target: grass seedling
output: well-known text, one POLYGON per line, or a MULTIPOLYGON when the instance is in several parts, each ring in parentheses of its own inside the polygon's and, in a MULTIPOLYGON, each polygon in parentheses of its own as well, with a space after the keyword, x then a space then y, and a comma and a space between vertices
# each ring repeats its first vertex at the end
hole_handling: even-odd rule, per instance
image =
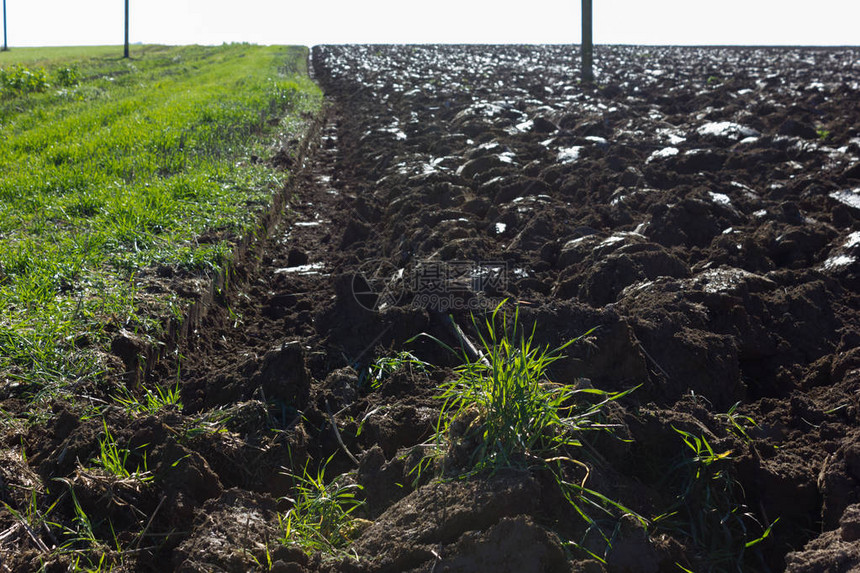
POLYGON ((759 426, 751 416, 740 414, 736 411, 741 402, 736 402, 726 413, 714 415, 716 418, 723 421, 727 426, 730 431, 748 443, 752 443, 753 440, 747 432, 759 426))
POLYGON ((743 571, 744 551, 766 539, 776 521, 764 528, 755 517, 738 499, 743 493, 732 475, 731 450, 719 451, 714 448, 705 436, 699 436, 672 426, 673 430, 680 436, 686 447, 689 455, 680 460, 671 470, 670 475, 679 489, 677 501, 669 513, 654 520, 660 525, 681 533, 693 541, 700 552, 702 561, 710 571, 743 571), (751 540, 749 526, 754 524, 764 532, 757 538, 751 540))
POLYGON ((364 503, 356 497, 356 492, 362 488, 357 484, 345 484, 338 478, 329 483, 325 482, 325 471, 331 457, 314 474, 308 471, 308 464, 304 466, 302 476, 288 473, 295 481, 293 498, 285 498, 294 505, 279 521, 284 535, 282 542, 286 544, 295 544, 309 554, 319 551, 328 554, 342 554, 351 541, 350 531, 353 520, 351 514, 364 503))
POLYGON ((89 517, 85 512, 78 501, 73 489, 70 489, 75 515, 74 521, 75 529, 71 532, 75 534, 73 542, 81 542, 85 543, 91 547, 95 547, 101 544, 95 535, 93 524, 89 517))
POLYGON ((422 361, 411 353, 406 351, 401 351, 392 356, 384 356, 379 358, 370 365, 367 372, 364 374, 362 382, 369 380, 371 389, 378 389, 384 380, 394 372, 402 368, 407 368, 412 372, 425 372, 429 369, 430 365, 422 361))
POLYGON ((534 338, 536 325, 528 333, 522 330, 517 309, 510 324, 502 309, 503 302, 493 312, 481 329, 473 318, 480 337, 483 360, 470 361, 464 352, 465 363, 454 370, 458 377, 442 384, 438 398, 444 401, 435 432, 435 455, 442 456, 454 446, 452 440, 474 443, 459 477, 510 467, 544 466, 553 458, 581 448, 583 434, 592 431, 611 431, 611 427, 600 423, 599 416, 604 405, 627 395, 631 390, 619 393, 555 383, 547 379, 547 371, 552 364, 563 357, 562 352, 573 343, 588 335, 591 331, 552 350, 535 346, 534 338))
MULTIPOLYGON (((55 478, 56 481, 62 482, 68 486, 68 491, 71 497, 74 515, 71 525, 56 523, 49 523, 63 532, 64 538, 55 551, 60 554, 69 554, 73 555, 73 561, 68 570, 76 572, 99 572, 113 570, 116 563, 109 555, 113 553, 108 545, 102 542, 97 536, 96 531, 99 525, 93 522, 79 502, 70 481, 64 478, 55 478)), ((113 539, 120 562, 122 565, 122 552, 112 524, 108 521, 108 525, 113 535, 113 539)))
POLYGON ((68 487, 68 491, 71 498, 74 514, 71 527, 55 522, 49 522, 49 524, 62 530, 66 538, 59 548, 59 552, 74 551, 76 547, 82 544, 91 549, 98 549, 103 547, 94 532, 95 530, 94 525, 80 504, 75 494, 74 489, 70 481, 65 478, 54 478, 55 481, 62 482, 68 487))
POLYGON ((146 455, 143 456, 143 470, 139 465, 134 472, 130 472, 127 468, 128 457, 132 453, 128 449, 119 447, 115 439, 112 435, 105 420, 103 420, 104 437, 99 440, 99 453, 98 457, 92 460, 109 474, 122 479, 135 479, 145 483, 150 481, 154 478, 148 471, 146 465, 146 455))
POLYGON ((591 331, 554 349, 540 348, 534 341, 536 325, 529 331, 521 327, 518 308, 510 321, 503 309, 504 302, 493 311, 481 328, 473 316, 473 324, 479 333, 482 358, 470 360, 464 350, 465 363, 455 369, 456 378, 442 384, 439 397, 444 402, 437 422, 431 453, 416 468, 418 479, 437 459, 443 462, 442 475, 454 478, 465 478, 479 474, 492 474, 503 468, 524 468, 551 472, 568 502, 585 521, 589 531, 596 530, 609 542, 592 511, 598 509, 601 517, 616 520, 620 515, 631 514, 645 526, 644 518, 600 493, 586 487, 589 466, 578 458, 585 456, 585 436, 591 432, 612 432, 612 426, 601 422, 601 412, 606 405, 625 396, 631 391, 612 393, 593 388, 554 383, 547 376, 550 366, 563 357, 562 352, 591 331), (586 475, 577 481, 567 477, 571 467, 586 475))
POLYGON ((135 397, 131 392, 124 388, 123 395, 114 396, 114 400, 121 404, 129 414, 137 414, 141 413, 152 414, 171 407, 181 411, 183 406, 180 397, 179 384, 171 388, 156 387, 155 393, 147 388, 142 399, 135 397))
POLYGON ((191 440, 199 436, 220 433, 228 432, 227 425, 233 417, 229 411, 219 408, 198 414, 192 417, 184 424, 182 433, 180 436, 180 441, 191 440))
POLYGON ((48 529, 48 523, 47 518, 62 498, 62 495, 52 503, 43 514, 39 509, 38 499, 36 489, 34 488, 30 490, 27 506, 23 511, 19 511, 4 501, 0 501, 0 503, 25 529, 33 542, 43 551, 48 549, 41 539, 40 535, 43 529, 48 529))
POLYGON ((113 564, 109 563, 109 559, 105 553, 102 553, 99 557, 98 562, 94 565, 86 565, 81 563, 82 559, 80 556, 76 557, 75 561, 69 569, 70 573, 106 573, 114 570, 113 564))
MULTIPOLYGON (((717 454, 704 436, 700 437, 672 426, 672 429, 680 435, 684 442, 694 455, 688 460, 695 469, 695 479, 699 479, 705 474, 707 469, 720 460, 724 460, 731 459, 731 449, 717 454)), ((724 476, 721 469, 717 469, 711 477, 716 480, 724 476)))

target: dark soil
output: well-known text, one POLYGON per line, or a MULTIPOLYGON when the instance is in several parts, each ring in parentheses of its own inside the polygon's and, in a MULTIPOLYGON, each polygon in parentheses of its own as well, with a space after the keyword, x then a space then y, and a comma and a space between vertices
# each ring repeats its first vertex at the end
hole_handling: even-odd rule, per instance
MULTIPOLYGON (((244 571, 271 567, 272 571, 436 572, 447 571, 848 571, 860 568, 860 420, 860 51, 853 49, 755 49, 598 47, 597 85, 581 86, 570 46, 323 46, 313 50, 313 69, 329 100, 306 155, 297 157, 282 220, 234 270, 227 293, 212 303, 174 357, 161 362, 141 383, 148 388, 180 381, 184 409, 140 417, 109 409, 106 416, 116 438, 146 460, 155 479, 144 487, 82 469, 97 451, 102 420, 83 420, 71 406, 56 404, 47 424, 7 434, 0 483, 1 500, 24 513, 34 487, 44 508, 58 498, 49 521, 71 523, 75 516, 68 485, 109 548, 115 531, 128 570, 244 571), (504 301, 546 346, 556 347, 596 326, 549 372, 554 381, 616 391, 638 388, 606 411, 614 433, 599 434, 578 456, 590 469, 586 485, 649 519, 646 530, 633 518, 603 519, 589 528, 543 471, 513 469, 480 479, 412 482, 410 449, 430 438, 440 411, 437 389, 459 361, 428 339, 410 340, 424 331, 455 347, 448 315, 476 341, 472 319, 504 301), (331 456, 326 476, 350 472, 367 502, 355 516, 369 520, 350 548, 356 559, 306 554, 277 542, 294 484, 285 471, 318 466, 331 456), (368 368, 374 360, 406 349, 436 367, 427 372, 403 367, 372 386, 368 368), (690 486, 691 453, 678 429, 704 439, 722 459, 690 486)), ((48 556, 32 538, 50 548, 59 532, 47 527, 29 534, 3 513, 0 547, 16 547, 3 561, 11 570, 65 570, 73 556, 48 556)))

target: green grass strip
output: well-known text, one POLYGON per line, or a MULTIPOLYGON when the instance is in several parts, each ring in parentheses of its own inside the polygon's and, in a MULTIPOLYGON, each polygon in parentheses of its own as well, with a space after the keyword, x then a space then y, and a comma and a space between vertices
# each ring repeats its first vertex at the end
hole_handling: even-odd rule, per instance
MULTIPOLYGON (((232 44, 215 47, 140 46, 130 61, 121 59, 114 48, 22 49, 0 54, 0 398, 18 385, 31 397, 49 394, 73 381, 94 377, 105 367, 103 350, 111 333, 121 328, 157 337, 158 322, 142 310, 138 277, 143 270, 162 267, 183 277, 206 277, 228 261, 234 243, 253 229, 258 216, 285 178, 255 159, 268 157, 286 139, 301 134, 302 118, 319 110, 322 95, 306 74, 306 49, 278 46, 268 47, 232 44)), ((162 295, 163 307, 181 308, 183 301, 170 294, 162 295)))

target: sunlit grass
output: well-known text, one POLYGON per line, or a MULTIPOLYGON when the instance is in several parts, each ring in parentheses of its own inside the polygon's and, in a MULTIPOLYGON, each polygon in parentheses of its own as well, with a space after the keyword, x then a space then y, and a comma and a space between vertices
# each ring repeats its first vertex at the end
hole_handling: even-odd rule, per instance
MULTIPOLYGON (((485 320, 482 326, 473 315, 473 324, 480 340, 478 359, 472 359, 463 351, 464 363, 454 369, 455 377, 442 383, 437 398, 443 401, 434 436, 424 457, 412 471, 417 485, 429 472, 438 472, 443 478, 460 479, 490 475, 504 469, 526 469, 550 475, 572 509, 583 521, 585 532, 581 541, 570 540, 571 546, 584 550, 602 562, 604 558, 586 549, 588 538, 595 535, 605 543, 604 556, 611 548, 612 533, 624 516, 634 518, 643 528, 649 525, 645 518, 599 491, 586 486, 592 469, 586 461, 593 447, 588 442, 588 434, 613 433, 615 427, 605 421, 605 409, 611 403, 627 396, 635 387, 622 392, 610 392, 583 385, 552 382, 547 374, 569 346, 589 335, 590 331, 553 349, 535 343, 536 324, 529 330, 520 323, 519 307, 515 307, 510 318, 503 300, 485 320)), ((454 350, 431 335, 420 334, 436 341, 456 354, 454 350)))
POLYGON ((55 386, 98 375, 104 364, 98 349, 104 347, 112 329, 146 332, 156 323, 141 313, 138 275, 142 270, 164 264, 188 276, 207 276, 228 262, 233 244, 252 229, 258 215, 284 178, 250 156, 265 157, 297 128, 301 115, 319 109, 321 93, 303 73, 307 52, 299 48, 227 45, 219 47, 136 46, 132 60, 122 60, 114 48, 14 50, 0 55, 0 69, 44 70, 47 86, 34 91, 0 89, 0 386, 22 385, 33 398, 55 386))
POLYGON ((331 457, 315 473, 309 472, 307 463, 303 469, 303 475, 286 472, 295 482, 293 497, 283 498, 292 505, 283 518, 279 515, 283 537, 280 541, 286 545, 294 544, 309 554, 318 551, 323 553, 349 555, 344 551, 351 541, 354 528, 352 513, 365 503, 356 497, 357 492, 363 488, 357 484, 343 483, 343 475, 327 483, 325 477, 325 471, 331 457))

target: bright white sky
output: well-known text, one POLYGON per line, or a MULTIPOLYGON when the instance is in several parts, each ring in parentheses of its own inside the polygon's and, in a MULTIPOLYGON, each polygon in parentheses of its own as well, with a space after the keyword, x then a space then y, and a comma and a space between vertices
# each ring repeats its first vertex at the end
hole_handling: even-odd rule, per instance
MULTIPOLYGON (((175 44, 220 44, 224 42, 248 42, 260 44, 377 43, 580 43, 580 0, 435 0, 426 3, 395 0, 131 0, 131 42, 175 44)), ((594 43, 658 44, 827 45, 860 45, 860 0, 594 0, 594 43)), ((5 0, 8 14, 8 42, 11 47, 122 44, 124 0, 5 0)))

